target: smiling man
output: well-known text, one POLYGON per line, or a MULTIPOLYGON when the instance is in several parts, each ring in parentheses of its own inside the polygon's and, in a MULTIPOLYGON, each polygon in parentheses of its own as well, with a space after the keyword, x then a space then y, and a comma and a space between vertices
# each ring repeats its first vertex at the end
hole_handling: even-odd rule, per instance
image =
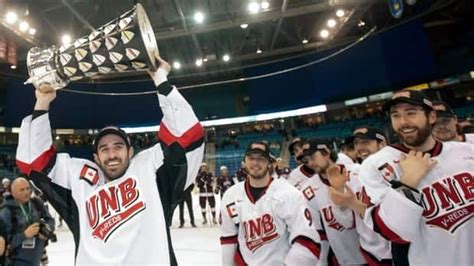
POLYGON ((474 265, 474 259, 472 255, 474 234, 473 225, 473 199, 474 147, 465 143, 453 142, 442 143, 435 140, 431 134, 431 129, 436 120, 436 114, 431 100, 423 92, 403 90, 394 94, 393 98, 384 105, 384 109, 390 117, 392 127, 400 139, 400 143, 388 146, 367 158, 362 164, 359 174, 361 182, 374 205, 366 210, 364 222, 373 230, 396 244, 409 244, 408 255, 408 264, 445 265, 474 265))
POLYGON ((456 141, 469 143, 474 144, 474 134, 458 134, 458 122, 457 117, 452 108, 446 103, 442 101, 433 101, 433 107, 436 111, 437 115, 437 119, 435 124, 433 127, 433 135, 437 140, 445 142, 446 141, 456 141))
POLYGON ((222 261, 224 265, 316 265, 320 255, 320 241, 313 224, 313 220, 307 204, 300 192, 293 187, 284 180, 272 178, 269 173, 272 166, 270 162, 270 153, 268 145, 262 142, 252 142, 246 149, 244 160, 248 175, 248 179, 229 188, 223 197, 221 207, 222 222, 221 229, 222 261))
POLYGON ((160 66, 158 70, 150 74, 154 81, 163 115, 159 133, 160 143, 135 155, 127 134, 117 127, 106 127, 99 132, 94 143, 94 162, 85 159, 71 158, 68 154, 56 152, 53 146, 48 111, 50 105, 57 93, 47 87, 36 90, 36 102, 33 115, 27 117, 22 121, 17 152, 17 163, 21 171, 29 175, 41 189, 53 206, 64 219, 73 233, 76 244, 76 263, 91 265, 103 264, 112 265, 144 265, 157 264, 176 265, 169 233, 169 227, 174 209, 181 194, 193 181, 202 160, 204 147, 203 130, 191 107, 177 90, 167 82, 167 75, 170 69, 170 65, 157 56, 160 66), (148 248, 151 243, 153 247, 153 253, 148 248))

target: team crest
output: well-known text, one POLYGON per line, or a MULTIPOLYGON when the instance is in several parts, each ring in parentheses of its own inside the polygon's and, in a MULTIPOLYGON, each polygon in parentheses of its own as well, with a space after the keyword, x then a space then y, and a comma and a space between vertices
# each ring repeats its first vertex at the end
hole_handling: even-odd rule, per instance
POLYGON ((423 196, 422 201, 424 209, 423 215, 428 226, 442 229, 454 234, 456 230, 471 219, 474 215, 474 195, 473 191, 474 185, 474 177, 469 172, 463 172, 447 178, 437 181, 422 189, 423 196))
POLYGON ((80 173, 80 179, 85 181, 91 185, 92 186, 96 185, 98 182, 99 178, 98 171, 96 168, 86 165, 84 165, 80 173))

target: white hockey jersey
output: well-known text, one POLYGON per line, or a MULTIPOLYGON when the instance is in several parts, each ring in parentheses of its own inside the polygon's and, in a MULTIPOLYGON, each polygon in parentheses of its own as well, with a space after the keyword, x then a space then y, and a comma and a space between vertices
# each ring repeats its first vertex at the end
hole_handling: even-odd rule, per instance
POLYGON ((172 206, 183 190, 192 183, 202 160, 204 151, 203 130, 190 106, 176 88, 172 88, 167 82, 158 86, 160 106, 163 112, 159 135, 160 143, 138 154, 131 159, 129 166, 123 176, 106 183, 104 174, 94 162, 88 160, 72 158, 67 154, 56 154, 53 145, 48 113, 36 117, 28 116, 22 121, 17 152, 17 164, 24 173, 29 174, 72 229, 76 243, 76 265, 138 265, 171 264, 168 229, 166 223, 172 214, 172 206), (164 88, 165 94, 159 89, 164 86, 169 86, 164 88))
POLYGON ((462 135, 464 136, 465 143, 472 144, 474 144, 474 134, 466 134, 462 135))
MULTIPOLYGON (((355 226, 355 222, 352 216, 352 212, 349 210, 351 216, 349 224, 345 214, 338 215, 339 207, 332 202, 329 195, 329 185, 328 181, 315 174, 312 178, 307 178, 307 182, 302 182, 302 191, 309 203, 310 208, 315 212, 319 212, 321 219, 325 236, 320 237, 323 239, 325 238, 329 241, 330 250, 327 259, 329 263, 335 262, 333 256, 337 259, 337 263, 341 265, 356 265, 365 264, 366 262, 360 250, 359 238, 355 226), (338 220, 339 216, 344 220, 338 220)), ((348 171, 358 166, 356 163, 346 166, 348 171)), ((350 182, 349 186, 353 187, 350 182)))
MULTIPOLYGON (((348 227, 355 224, 357 233, 359 237, 360 247, 362 254, 369 265, 391 265, 392 263, 391 243, 369 227, 365 223, 362 217, 354 211, 348 208, 342 208, 334 204, 334 214, 336 218, 343 226, 348 227)), ((349 182, 347 184, 356 195, 358 199, 362 201, 366 206, 370 207, 372 204, 360 182, 359 177, 360 164, 354 164, 347 167, 349 175, 349 182)))
POLYGON ((474 147, 465 143, 453 142, 436 142, 435 146, 430 152, 431 156, 438 162, 434 167, 423 179, 416 189, 422 194, 420 206, 392 188, 390 181, 394 180, 399 181, 402 173, 399 163, 402 154, 406 154, 409 150, 404 145, 393 145, 384 148, 364 161, 360 171, 360 180, 375 205, 366 211, 365 221, 368 226, 388 239, 399 244, 410 243, 408 258, 411 265, 421 264, 430 265, 474 265, 474 257, 471 253, 474 249, 474 223, 472 219, 474 212, 474 147))
POLYGON ((302 164, 297 167, 291 171, 289 175, 287 180, 291 185, 295 187, 299 190, 301 191, 301 183, 306 181, 307 178, 312 176, 316 173, 312 169, 302 164))
POLYGON ((222 200, 221 207, 222 222, 221 229, 221 243, 223 247, 223 265, 230 265, 280 265, 284 263, 291 265, 317 265, 320 251, 320 239, 312 226, 313 220, 307 206, 300 192, 290 185, 285 180, 277 179, 272 181, 262 196, 256 202, 250 192, 249 181, 239 183, 228 189, 222 200), (232 254, 226 256, 228 247, 232 247, 232 254))

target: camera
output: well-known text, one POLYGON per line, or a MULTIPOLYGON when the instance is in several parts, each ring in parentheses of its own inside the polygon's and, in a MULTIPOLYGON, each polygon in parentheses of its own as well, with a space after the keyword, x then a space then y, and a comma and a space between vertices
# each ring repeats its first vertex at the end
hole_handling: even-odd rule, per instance
POLYGON ((40 219, 39 224, 40 228, 38 233, 42 235, 52 242, 57 242, 57 237, 55 233, 51 230, 50 226, 46 223, 44 219, 40 219))

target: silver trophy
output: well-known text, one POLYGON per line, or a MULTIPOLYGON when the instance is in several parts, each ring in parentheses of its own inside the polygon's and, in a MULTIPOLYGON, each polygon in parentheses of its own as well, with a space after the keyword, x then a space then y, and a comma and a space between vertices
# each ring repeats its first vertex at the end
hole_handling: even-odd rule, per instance
POLYGON ((114 73, 129 72, 149 69, 156 70, 155 53, 158 54, 158 48, 152 27, 142 4, 138 4, 133 8, 112 21, 94 31, 87 36, 77 39, 73 43, 59 47, 53 46, 44 49, 37 47, 30 49, 27 56, 27 63, 29 78, 24 84, 32 84, 37 88, 44 84, 48 84, 56 90, 66 87, 70 81, 74 81, 89 77, 114 73))

